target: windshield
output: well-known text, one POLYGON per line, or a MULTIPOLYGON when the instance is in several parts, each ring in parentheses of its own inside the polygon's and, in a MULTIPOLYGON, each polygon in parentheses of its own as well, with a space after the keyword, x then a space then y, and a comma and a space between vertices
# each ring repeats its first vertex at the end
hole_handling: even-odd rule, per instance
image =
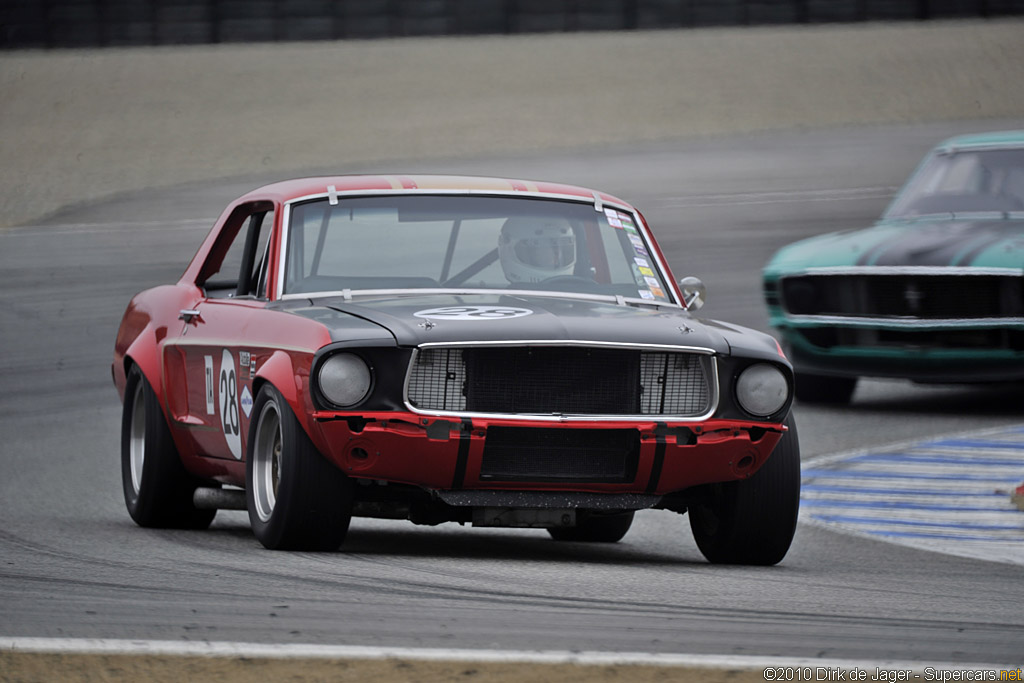
POLYGON ((885 218, 905 218, 936 213, 999 212, 1024 211, 1024 148, 995 150, 939 151, 932 156, 913 177, 887 212, 885 218))
POLYGON ((545 199, 452 195, 391 195, 343 198, 332 205, 325 199, 292 205, 287 236, 284 294, 390 289, 462 289, 535 290, 613 296, 669 303, 669 291, 631 212, 609 207, 596 212, 594 204, 545 199))

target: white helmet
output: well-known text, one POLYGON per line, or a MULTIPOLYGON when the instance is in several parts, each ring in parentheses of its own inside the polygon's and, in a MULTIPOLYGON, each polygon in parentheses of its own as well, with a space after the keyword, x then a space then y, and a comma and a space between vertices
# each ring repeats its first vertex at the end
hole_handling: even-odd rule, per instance
POLYGON ((571 227, 566 220, 549 217, 520 217, 516 216, 505 221, 499 237, 498 251, 505 276, 511 283, 535 283, 557 276, 572 274, 575 262, 575 238, 571 227))

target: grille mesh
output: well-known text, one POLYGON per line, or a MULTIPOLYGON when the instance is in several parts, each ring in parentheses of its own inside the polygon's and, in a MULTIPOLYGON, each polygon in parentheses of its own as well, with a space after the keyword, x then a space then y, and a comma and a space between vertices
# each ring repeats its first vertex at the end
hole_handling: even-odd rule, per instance
POLYGON ((641 410, 642 414, 695 415, 704 412, 709 404, 709 391, 704 368, 699 355, 681 353, 641 353, 641 410))
POLYGON ((650 352, 627 349, 535 346, 525 347, 432 348, 418 350, 410 372, 408 398, 414 407, 424 410, 511 414, 649 415, 698 416, 710 409, 711 391, 708 381, 711 359, 705 355, 680 352, 650 352))

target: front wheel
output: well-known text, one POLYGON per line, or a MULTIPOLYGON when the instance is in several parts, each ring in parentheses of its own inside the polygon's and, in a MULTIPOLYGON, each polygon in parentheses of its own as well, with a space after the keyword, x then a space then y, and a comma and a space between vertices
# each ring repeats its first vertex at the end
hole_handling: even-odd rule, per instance
POLYGON ((791 415, 787 420, 789 430, 784 434, 765 464, 749 479, 709 485, 700 487, 689 506, 690 526, 699 549, 709 562, 719 564, 775 565, 786 555, 795 532, 799 507, 800 479, 800 451, 795 423, 791 415))
POLYGON ((254 419, 250 428, 246 468, 247 484, 247 506, 251 526, 256 537, 266 548, 314 551, 334 551, 342 544, 350 523, 354 491, 352 481, 326 459, 315 447, 280 393, 269 384, 261 387, 254 405, 254 419))
POLYGON ((570 527, 549 527, 548 532, 555 541, 583 542, 614 543, 622 539, 631 527, 634 517, 634 510, 620 513, 602 514, 589 513, 577 520, 576 526, 570 527))
POLYGON ((194 491, 200 482, 185 470, 173 441, 166 419, 157 396, 149 383, 137 366, 133 366, 127 375, 122 421, 121 457, 123 491, 127 510, 134 521, 142 527, 201 529, 207 528, 215 517, 216 509, 197 509, 193 502, 194 491))

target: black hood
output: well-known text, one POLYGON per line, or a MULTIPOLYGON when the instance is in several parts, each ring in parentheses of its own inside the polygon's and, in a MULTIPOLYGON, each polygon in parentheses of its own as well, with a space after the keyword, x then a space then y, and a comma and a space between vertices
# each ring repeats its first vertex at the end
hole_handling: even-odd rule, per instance
POLYGON ((376 323, 392 333, 400 346, 414 346, 425 343, 525 341, 572 341, 691 346, 726 351, 723 338, 678 309, 658 309, 587 300, 493 294, 489 295, 430 295, 345 301, 339 297, 314 300, 314 304, 376 323))
MULTIPOLYGON (((903 229, 892 231, 888 238, 881 240, 862 253, 857 265, 896 266, 977 266, 996 265, 992 263, 978 262, 981 255, 994 247, 1000 250, 1012 249, 1019 254, 1024 243, 1024 221, 1014 220, 953 220, 915 221, 904 225, 903 229)), ((880 226, 879 232, 887 232, 887 226, 880 226)))
POLYGON ((363 340, 376 343, 392 338, 399 346, 412 347, 427 343, 489 342, 556 342, 611 343, 635 345, 650 344, 708 349, 722 355, 737 353, 778 361, 779 349, 773 337, 754 330, 710 320, 699 320, 678 308, 624 305, 609 302, 541 296, 495 294, 474 295, 418 295, 382 298, 360 297, 347 301, 342 297, 317 297, 302 303, 292 302, 282 307, 293 313, 316 319, 329 329, 335 341, 363 340))

